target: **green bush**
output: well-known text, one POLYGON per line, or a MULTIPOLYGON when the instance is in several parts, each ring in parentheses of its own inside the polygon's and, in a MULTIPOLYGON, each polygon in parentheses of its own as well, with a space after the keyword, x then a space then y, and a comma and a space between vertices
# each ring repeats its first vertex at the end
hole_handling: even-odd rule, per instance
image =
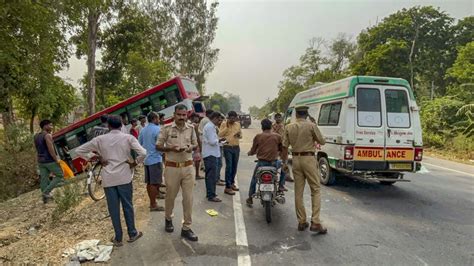
POLYGON ((445 143, 445 139, 443 136, 429 132, 424 132, 423 135, 423 142, 426 147, 430 147, 441 148, 443 147, 445 143))
POLYGON ((422 125, 423 133, 428 141, 425 143, 428 147, 431 141, 436 144, 440 143, 439 137, 441 137, 443 142, 447 139, 449 139, 457 135, 457 129, 454 124, 466 119, 455 115, 463 103, 449 97, 441 97, 433 100, 426 100, 421 103, 421 107, 420 116, 422 125))
POLYGON ((0 201, 3 201, 9 198, 15 197, 21 194, 32 190, 38 187, 37 173, 36 152, 34 148, 32 135, 28 132, 28 127, 24 125, 12 125, 0 135, 0 201))
POLYGON ((59 188, 54 191, 54 199, 56 206, 52 213, 52 217, 54 221, 59 220, 67 211, 76 206, 80 203, 82 199, 82 195, 80 187, 77 183, 71 183, 59 188))
POLYGON ((467 137, 464 135, 460 134, 449 141, 448 145, 445 145, 448 149, 460 154, 467 155, 465 156, 469 159, 474 159, 474 137, 467 137))

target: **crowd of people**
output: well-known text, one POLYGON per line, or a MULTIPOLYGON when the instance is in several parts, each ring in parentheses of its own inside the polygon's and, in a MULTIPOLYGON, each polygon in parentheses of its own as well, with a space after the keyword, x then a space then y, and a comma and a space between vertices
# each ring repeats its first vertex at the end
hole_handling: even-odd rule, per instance
MULTIPOLYGON (((242 133, 238 114, 232 110, 226 117, 220 112, 208 110, 203 118, 193 112, 188 118, 189 110, 185 105, 177 104, 175 108, 173 121, 165 126, 164 115, 152 111, 145 116, 141 115, 136 119, 132 119, 129 126, 124 118, 116 115, 105 115, 101 117, 101 123, 93 128, 94 139, 76 148, 76 153, 80 156, 86 158, 93 152, 103 166, 101 174, 108 208, 116 236, 111 239, 115 246, 122 246, 123 236, 120 220, 120 204, 122 207, 129 237, 128 242, 134 242, 144 234, 135 228, 133 202, 133 168, 140 163, 144 163, 144 179, 149 200, 149 211, 165 211, 165 231, 170 233, 175 230, 172 220, 175 200, 180 190, 182 194, 183 216, 181 236, 191 241, 197 241, 198 237, 192 230, 193 191, 196 180, 205 179, 207 201, 218 203, 222 201, 217 194, 216 186, 224 186, 223 192, 228 195, 234 195, 239 189, 235 182, 238 166, 242 133), (164 207, 157 204, 157 198, 165 199, 164 207), (221 170, 225 160, 224 180, 221 177, 221 170), (204 178, 200 174, 202 161, 204 166, 204 178)), ((312 209, 311 231, 327 233, 319 219, 320 203, 319 180, 315 155, 315 143, 324 144, 324 140, 315 123, 307 120, 308 115, 306 107, 296 107, 297 121, 285 127, 281 114, 276 114, 274 124, 268 118, 261 121, 262 133, 255 136, 249 156, 256 155, 258 160, 256 167, 271 165, 281 169, 279 184, 280 193, 287 191, 284 181, 295 181, 295 204, 299 230, 304 231, 308 226, 303 201, 303 193, 305 182, 309 183, 311 191, 312 209), (288 147, 292 147, 294 180, 287 172, 288 147)), ((55 152, 51 134, 52 122, 44 119, 40 124, 43 131, 35 136, 35 143, 38 153, 38 161, 41 174, 41 189, 45 204, 51 197, 50 192, 63 176, 58 165, 59 159, 55 152), (49 181, 49 173, 54 173, 55 179, 49 181)), ((257 182, 253 175, 246 204, 252 206, 257 182)))

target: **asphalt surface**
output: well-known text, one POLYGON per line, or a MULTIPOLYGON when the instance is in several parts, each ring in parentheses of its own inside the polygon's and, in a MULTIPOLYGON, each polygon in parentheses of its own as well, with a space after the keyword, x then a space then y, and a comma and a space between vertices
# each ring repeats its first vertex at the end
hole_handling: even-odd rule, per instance
MULTIPOLYGON (((377 183, 366 183, 347 178, 338 179, 335 185, 322 188, 322 206, 321 217, 328 230, 328 235, 318 235, 308 232, 298 232, 294 206, 294 196, 293 183, 287 183, 286 204, 273 207, 273 223, 266 224, 263 207, 256 200, 252 209, 245 205, 255 158, 247 156, 253 136, 259 132, 254 123, 251 128, 244 130, 237 180, 240 186, 240 202, 223 193, 223 187, 218 187, 218 193, 223 203, 210 203, 205 198, 204 180, 197 181, 194 194, 193 230, 199 237, 197 244, 180 239, 180 222, 182 218, 180 199, 177 199, 174 219, 175 233, 169 234, 164 231, 164 213, 152 213, 147 227, 142 229, 145 236, 138 241, 114 250, 111 263, 115 265, 148 265, 155 264, 178 265, 188 264, 197 265, 309 265, 474 265, 474 167, 432 158, 424 158, 425 168, 421 173, 405 175, 411 182, 384 186, 377 183), (206 209, 215 209, 219 214, 215 218, 206 213, 206 209)), ((305 188, 305 200, 308 216, 310 213, 310 198, 309 187, 305 188)))

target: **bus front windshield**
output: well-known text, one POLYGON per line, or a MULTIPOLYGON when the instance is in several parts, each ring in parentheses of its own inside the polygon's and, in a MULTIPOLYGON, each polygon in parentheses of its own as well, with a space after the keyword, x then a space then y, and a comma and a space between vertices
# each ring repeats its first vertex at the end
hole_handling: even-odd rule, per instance
POLYGON ((199 92, 194 82, 190 80, 182 78, 181 80, 186 92, 189 94, 194 95, 194 94, 199 95, 199 92))

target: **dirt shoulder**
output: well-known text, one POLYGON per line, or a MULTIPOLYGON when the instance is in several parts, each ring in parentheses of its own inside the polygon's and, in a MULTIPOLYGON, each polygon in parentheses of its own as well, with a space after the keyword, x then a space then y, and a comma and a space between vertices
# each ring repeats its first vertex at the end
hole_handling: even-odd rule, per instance
MULTIPOLYGON (((66 213, 57 221, 53 222, 52 214, 57 205, 53 202, 43 205, 40 196, 40 192, 36 190, 7 201, 0 204, 0 264, 5 263, 23 264, 27 263, 40 264, 63 264, 64 260, 61 255, 66 248, 73 247, 81 240, 98 239, 105 243, 113 236, 113 230, 107 209, 105 199, 95 203, 88 195, 84 195, 79 205, 66 213)), ((143 169, 137 169, 134 182, 134 202, 137 228, 143 228, 149 218, 148 202, 142 176, 143 169)), ((126 227, 122 220, 124 231, 126 227)))
POLYGON ((474 160, 469 159, 471 156, 467 154, 458 154, 454 152, 441 150, 431 148, 428 148, 424 149, 424 154, 428 156, 446 160, 462 163, 469 165, 474 165, 474 160))

